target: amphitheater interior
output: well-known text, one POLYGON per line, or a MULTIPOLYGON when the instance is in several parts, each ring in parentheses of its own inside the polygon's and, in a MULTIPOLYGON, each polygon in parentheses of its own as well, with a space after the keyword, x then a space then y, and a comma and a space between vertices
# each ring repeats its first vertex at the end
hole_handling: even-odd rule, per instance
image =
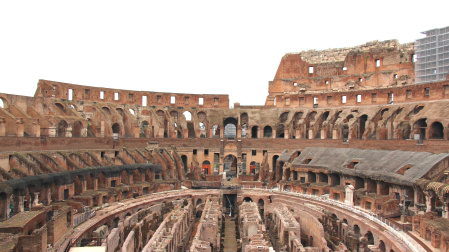
POLYGON ((355 47, 284 54, 273 80, 268 82, 268 97, 262 106, 243 106, 236 102, 230 109, 229 95, 169 93, 93 87, 39 79, 34 97, 0 93, 0 251, 215 251, 305 251, 309 252, 348 251, 372 252, 413 251, 449 251, 449 80, 415 83, 415 43, 399 44, 397 40, 369 42, 355 47))

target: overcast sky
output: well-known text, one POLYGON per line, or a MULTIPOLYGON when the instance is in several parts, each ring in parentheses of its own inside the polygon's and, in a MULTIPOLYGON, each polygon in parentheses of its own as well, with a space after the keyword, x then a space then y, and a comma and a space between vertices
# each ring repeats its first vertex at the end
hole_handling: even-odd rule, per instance
POLYGON ((6 93, 33 96, 39 79, 43 79, 85 85, 133 90, 207 94, 229 94, 231 103, 239 102, 243 105, 263 105, 268 92, 268 82, 273 79, 282 56, 286 53, 314 49, 323 49, 355 46, 374 40, 398 39, 400 43, 410 42, 422 37, 421 31, 449 26, 448 10, 449 1, 351 1, 211 1, 92 1, 0 1, 0 93, 6 93))

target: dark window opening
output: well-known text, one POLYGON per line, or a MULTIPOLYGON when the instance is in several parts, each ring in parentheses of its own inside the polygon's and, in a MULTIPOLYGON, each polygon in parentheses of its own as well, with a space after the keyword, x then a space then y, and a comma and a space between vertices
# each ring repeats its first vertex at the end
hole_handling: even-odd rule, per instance
POLYGON ((256 150, 252 150, 252 156, 256 156, 257 152, 256 150))
POLYGON ((209 155, 209 150, 207 149, 204 150, 204 155, 209 155))
POLYGON ((111 187, 116 187, 116 180, 112 180, 111 183, 111 187))
POLYGON ((197 149, 193 149, 193 155, 197 155, 197 149))
POLYGON ((115 151, 114 155, 115 157, 119 156, 119 151, 115 151))

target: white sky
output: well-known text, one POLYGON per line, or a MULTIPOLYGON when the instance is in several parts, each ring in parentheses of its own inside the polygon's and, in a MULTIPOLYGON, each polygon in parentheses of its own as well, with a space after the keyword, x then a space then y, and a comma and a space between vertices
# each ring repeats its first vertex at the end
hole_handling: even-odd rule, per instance
POLYGON ((447 13, 449 4, 448 0, 406 1, 261 1, 242 0, 238 1, 196 1, 190 0, 172 1, 59 1, 0 1, 0 93, 6 93, 33 96, 39 79, 44 79, 84 85, 135 90, 207 94, 229 94, 231 102, 239 102, 243 105, 263 105, 268 92, 268 82, 273 79, 282 56, 286 53, 314 49, 322 49, 355 46, 374 40, 398 39, 400 43, 411 42, 423 36, 419 32, 449 26, 447 13))

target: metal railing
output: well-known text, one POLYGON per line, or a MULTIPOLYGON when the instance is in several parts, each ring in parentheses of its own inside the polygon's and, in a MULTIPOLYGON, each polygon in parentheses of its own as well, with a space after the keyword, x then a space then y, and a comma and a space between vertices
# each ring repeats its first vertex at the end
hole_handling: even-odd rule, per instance
POLYGON ((333 200, 326 197, 304 194, 296 192, 291 192, 278 190, 268 189, 267 187, 247 186, 242 186, 242 189, 250 189, 281 193, 318 201, 328 204, 334 205, 362 216, 367 219, 383 227, 388 230, 390 234, 396 236, 400 240, 407 246, 410 251, 419 252, 424 252, 427 250, 414 239, 392 222, 372 212, 357 208, 353 206, 347 205, 339 201, 333 200))
POLYGON ((97 213, 93 210, 90 210, 86 211, 75 218, 73 220, 73 228, 74 228, 82 223, 88 219, 94 217, 96 214, 97 213))

